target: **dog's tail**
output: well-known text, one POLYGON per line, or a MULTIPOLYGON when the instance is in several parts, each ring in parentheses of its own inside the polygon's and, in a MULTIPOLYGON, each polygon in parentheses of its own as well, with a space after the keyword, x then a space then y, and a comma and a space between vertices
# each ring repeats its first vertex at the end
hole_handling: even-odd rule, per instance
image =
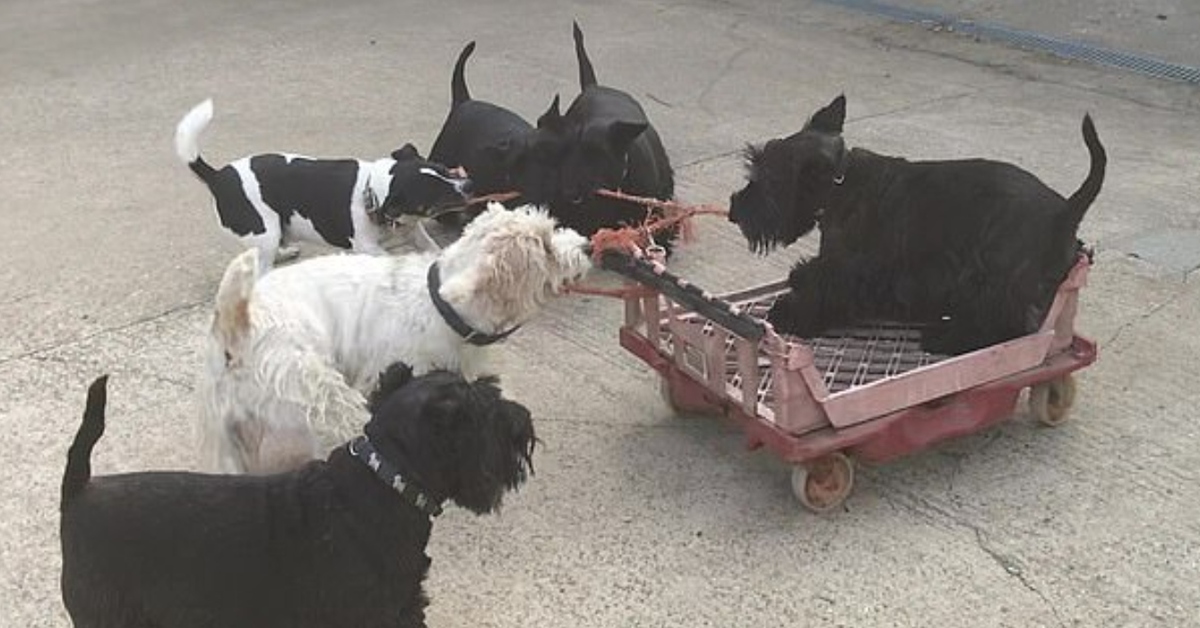
POLYGON ((1060 228, 1069 234, 1074 234, 1088 209, 1100 192, 1104 178, 1107 161, 1106 152, 1099 139, 1093 122, 1090 115, 1085 115, 1082 125, 1082 134, 1090 155, 1091 164, 1087 177, 1079 189, 1067 199, 1066 210, 1061 217, 1060 228))
POLYGON ((584 89, 589 86, 598 85, 593 66, 584 47, 583 34, 576 20, 573 24, 573 35, 579 68, 580 84, 580 88, 584 89))
POLYGON ((457 106, 471 99, 470 93, 465 80, 465 66, 468 59, 475 49, 475 42, 471 41, 464 47, 459 56, 454 67, 451 84, 452 92, 452 108, 457 106))
POLYGON ((177 156, 184 163, 201 179, 208 183, 216 171, 200 156, 199 137, 211 121, 213 116, 213 103, 211 99, 206 99, 192 109, 181 119, 176 128, 175 139, 175 147, 177 156))
POLYGON ((244 343, 249 334, 251 324, 249 306, 254 287, 258 279, 259 261, 259 250, 251 247, 234 258, 226 268, 215 298, 215 310, 212 328, 213 334, 225 352, 226 362, 231 364, 239 360, 244 352, 244 343))
POLYGON ((102 375, 89 386, 82 423, 69 450, 62 485, 60 508, 65 508, 88 484, 91 474, 90 457, 94 446, 103 434, 105 426, 106 386, 108 375, 102 375))

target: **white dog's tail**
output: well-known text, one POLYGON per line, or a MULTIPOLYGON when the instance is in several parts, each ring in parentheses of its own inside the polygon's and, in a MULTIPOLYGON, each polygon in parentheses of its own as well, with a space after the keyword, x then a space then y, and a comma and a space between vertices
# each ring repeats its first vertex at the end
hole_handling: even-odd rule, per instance
POLYGON ((211 121, 213 117, 213 103, 211 99, 206 99, 188 112, 180 121, 177 126, 175 136, 175 145, 176 153, 180 160, 187 165, 196 175, 207 183, 216 171, 200 156, 199 137, 211 121))
POLYGON ((227 364, 239 361, 245 350, 244 343, 250 335, 250 317, 249 304, 254 287, 258 279, 259 261, 259 250, 252 247, 235 257, 226 268, 215 298, 215 311, 213 323, 213 333, 225 352, 227 364))

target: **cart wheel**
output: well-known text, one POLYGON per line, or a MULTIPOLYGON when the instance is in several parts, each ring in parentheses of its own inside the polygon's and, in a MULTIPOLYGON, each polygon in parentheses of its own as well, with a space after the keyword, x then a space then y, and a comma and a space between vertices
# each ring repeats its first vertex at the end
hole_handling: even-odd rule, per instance
POLYGON ((1063 377, 1034 385, 1031 389, 1029 399, 1030 409, 1034 417, 1044 425, 1056 427, 1064 423, 1067 419, 1076 395, 1076 387, 1074 377, 1068 374, 1063 377))
POLYGON ((659 394, 662 399, 667 405, 669 407, 677 412, 681 411, 675 401, 668 378, 664 376, 659 376, 659 394))
POLYGON ((791 480, 794 494, 805 507, 814 512, 821 513, 827 512, 841 505, 851 492, 854 481, 854 468, 852 460, 842 452, 836 452, 794 467, 791 480))
POLYGON ((664 402, 679 416, 711 416, 720 414, 720 408, 711 404, 704 399, 703 394, 698 392, 695 388, 684 385, 673 387, 667 377, 659 376, 659 393, 664 402))

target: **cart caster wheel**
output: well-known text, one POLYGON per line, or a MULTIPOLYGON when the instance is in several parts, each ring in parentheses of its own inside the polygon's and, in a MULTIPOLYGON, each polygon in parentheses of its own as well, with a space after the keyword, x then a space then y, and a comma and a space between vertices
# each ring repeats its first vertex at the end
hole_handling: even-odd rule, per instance
POLYGON ((813 512, 822 513, 830 511, 841 505, 852 491, 854 480, 854 466, 852 460, 843 453, 836 452, 794 467, 791 479, 793 493, 804 506, 813 512))
POLYGON ((707 402, 701 393, 697 393, 694 389, 684 385, 673 388, 667 376, 659 377, 659 393, 662 400, 679 416, 711 416, 720 414, 720 409, 707 402))
POLYGON ((669 380, 665 377, 659 376, 659 395, 666 405, 676 412, 680 412, 681 410, 676 403, 673 392, 672 392, 669 380))
POLYGON ((1074 377, 1069 374, 1060 378, 1037 384, 1031 388, 1029 402, 1031 413, 1042 424, 1052 427, 1060 426, 1067 420, 1076 395, 1076 387, 1074 377))

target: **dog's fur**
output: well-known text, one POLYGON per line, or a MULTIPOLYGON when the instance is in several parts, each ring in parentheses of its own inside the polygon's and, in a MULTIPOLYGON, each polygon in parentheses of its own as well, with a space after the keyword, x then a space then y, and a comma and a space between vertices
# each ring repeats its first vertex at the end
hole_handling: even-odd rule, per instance
MULTIPOLYGON (((61 496, 62 598, 75 626, 137 628, 310 628, 425 627, 423 582, 431 561, 425 552, 433 523, 428 514, 399 494, 343 446, 293 472, 269 476, 208 475, 178 472, 147 472, 91 477, 90 454, 105 428, 106 376, 90 386, 83 421, 68 455, 61 496)), ((406 482, 436 499, 445 498, 479 515, 499 508, 504 493, 521 485, 532 470, 532 455, 536 440, 528 409, 504 398, 491 380, 469 383, 456 374, 434 372, 411 380, 405 367, 392 367, 382 379, 365 431, 378 455, 397 469, 406 482)))
MULTIPOLYGON (((564 114, 559 112, 557 97, 549 110, 538 119, 536 127, 543 132, 530 143, 541 172, 554 172, 557 181, 545 197, 531 201, 548 203, 552 214, 563 224, 589 237, 600 229, 639 224, 646 218, 646 208, 594 195, 595 190, 604 188, 666 200, 674 196, 673 173, 662 141, 638 102, 626 92, 598 84, 592 64, 584 47, 583 34, 576 22, 573 31, 581 91, 564 114)), ((669 246, 677 234, 662 233, 660 244, 669 246)))
MULTIPOLYGON (((518 114, 501 106, 472 98, 465 79, 465 64, 476 47, 473 40, 463 48, 454 67, 451 83, 451 108, 430 152, 430 159, 438 163, 462 167, 471 179, 475 195, 502 192, 521 191, 532 186, 540 187, 539 182, 525 180, 529 173, 528 144, 536 134, 535 128, 518 114)), ((528 198, 518 198, 512 205, 528 204, 528 198)))
POLYGON ((1035 331, 1044 318, 1058 286, 1082 248, 1075 235, 1080 222, 1102 187, 1107 159, 1090 116, 1085 116, 1081 127, 1092 165, 1080 189, 1066 200, 1030 173, 1010 164, 979 159, 948 161, 911 161, 846 147, 842 136, 846 99, 842 95, 813 115, 800 132, 747 150, 748 184, 731 197, 730 220, 738 224, 753 249, 761 253, 790 244, 819 226, 821 238, 818 257, 796 264, 788 279, 790 291, 769 311, 768 319, 782 332, 810 338, 831 327, 883 319, 926 325, 921 344, 928 351, 946 354, 963 353, 1035 331))
POLYGON ((210 190, 221 226, 248 247, 258 248, 263 272, 269 269, 277 258, 295 257, 296 249, 289 244, 298 239, 368 254, 383 254, 384 225, 404 215, 422 215, 434 208, 462 203, 471 193, 471 182, 435 162, 423 159, 411 144, 407 144, 387 157, 371 161, 352 159, 319 159, 283 153, 266 153, 240 158, 221 168, 213 168, 200 156, 199 137, 213 117, 212 100, 206 100, 192 109, 177 125, 175 139, 177 155, 210 190))
POLYGON ((462 237, 439 253, 418 253, 393 258, 349 254, 319 257, 278 269, 259 279, 253 249, 232 260, 217 292, 216 309, 200 382, 202 455, 207 469, 231 472, 270 472, 295 468, 324 449, 319 440, 331 436, 339 441, 358 431, 366 418, 362 395, 374 385, 376 374, 391 362, 405 361, 419 374, 438 368, 462 372, 468 379, 492 373, 486 359, 488 347, 472 345, 449 326, 434 305, 427 283, 427 271, 437 262, 442 284, 438 293, 475 331, 495 335, 527 322, 562 286, 583 276, 590 267, 586 240, 573 231, 558 228, 544 211, 525 206, 510 211, 496 203, 465 227, 462 237))

